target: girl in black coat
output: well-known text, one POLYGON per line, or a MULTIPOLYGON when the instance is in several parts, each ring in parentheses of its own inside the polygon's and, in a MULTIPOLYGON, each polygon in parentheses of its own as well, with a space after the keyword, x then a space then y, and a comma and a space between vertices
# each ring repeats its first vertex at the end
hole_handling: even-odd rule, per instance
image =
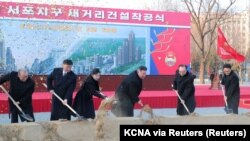
POLYGON ((87 119, 90 118, 94 119, 95 117, 95 112, 93 100, 93 95, 102 99, 104 99, 107 97, 100 93, 99 84, 98 82, 100 78, 100 71, 98 68, 94 68, 96 69, 93 69, 90 75, 84 80, 83 84, 80 89, 77 93, 73 106, 73 107, 78 113, 80 115, 87 119))

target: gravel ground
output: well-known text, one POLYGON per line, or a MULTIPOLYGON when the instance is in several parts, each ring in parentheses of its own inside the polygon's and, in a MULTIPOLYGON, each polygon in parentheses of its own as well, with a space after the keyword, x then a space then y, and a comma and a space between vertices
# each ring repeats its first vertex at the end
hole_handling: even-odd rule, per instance
MULTIPOLYGON (((221 115, 225 114, 224 108, 222 107, 215 107, 211 108, 198 108, 194 111, 197 113, 201 116, 204 115, 221 115)), ((161 116, 175 116, 176 114, 176 109, 174 108, 171 108, 167 109, 153 109, 154 115, 161 116)), ((42 113, 35 113, 35 117, 36 121, 48 121, 50 118, 50 114, 49 112, 46 112, 42 113)), ((0 124, 6 124, 10 123, 9 115, 7 114, 0 114, 0 124)), ((239 114, 245 113, 250 111, 246 109, 245 109, 239 108, 239 114)), ((141 110, 135 110, 135 116, 138 116, 140 111, 141 110)), ((74 117, 71 119, 74 120, 74 117)), ((112 114, 108 114, 111 115, 112 117, 112 114)))

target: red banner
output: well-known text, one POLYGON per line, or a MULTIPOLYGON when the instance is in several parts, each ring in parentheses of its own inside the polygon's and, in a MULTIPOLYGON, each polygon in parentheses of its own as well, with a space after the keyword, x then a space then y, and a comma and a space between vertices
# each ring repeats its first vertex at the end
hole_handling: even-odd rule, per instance
POLYGON ((0 2, 0 17, 7 18, 17 18, 42 19, 49 20, 47 19, 56 20, 61 20, 82 21, 86 22, 115 23, 137 24, 152 25, 167 25, 190 26, 190 18, 188 14, 184 13, 178 13, 178 18, 175 17, 176 13, 172 12, 151 11, 137 10, 118 9, 106 8, 84 7, 76 6, 51 5, 45 4, 20 3, 12 2, 0 2))
POLYGON ((220 57, 220 58, 225 60, 230 59, 234 59, 238 61, 239 62, 244 62, 245 58, 244 56, 240 54, 233 48, 229 45, 223 33, 219 27, 218 30, 218 38, 217 49, 217 53, 220 57))

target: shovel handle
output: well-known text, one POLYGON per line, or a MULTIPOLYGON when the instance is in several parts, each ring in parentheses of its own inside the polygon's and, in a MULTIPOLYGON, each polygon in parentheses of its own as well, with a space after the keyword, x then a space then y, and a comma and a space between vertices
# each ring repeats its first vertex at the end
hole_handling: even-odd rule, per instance
POLYGON ((184 107, 190 116, 190 114, 191 114, 185 103, 183 101, 183 99, 182 99, 177 91, 178 90, 174 90, 179 99, 184 107))
MULTIPOLYGON (((81 116, 70 106, 66 103, 65 106, 71 111, 79 118, 81 118, 81 116)), ((63 103, 65 101, 60 97, 59 97, 55 92, 51 93, 56 97, 63 103)), ((47 85, 43 83, 43 86, 47 88, 47 85)))
POLYGON ((1 85, 0 86, 0 87, 9 98, 18 109, 22 114, 24 114, 23 110, 21 108, 17 103, 10 95, 6 89, 1 85))
POLYGON ((29 117, 25 114, 21 108, 17 103, 11 96, 5 88, 1 85, 0 86, 0 87, 9 98, 18 109, 21 113, 21 116, 28 121, 34 121, 34 119, 33 118, 29 116, 29 117))
POLYGON ((228 104, 226 98, 225 92, 224 85, 220 85, 222 90, 223 95, 226 106, 228 106, 228 104))

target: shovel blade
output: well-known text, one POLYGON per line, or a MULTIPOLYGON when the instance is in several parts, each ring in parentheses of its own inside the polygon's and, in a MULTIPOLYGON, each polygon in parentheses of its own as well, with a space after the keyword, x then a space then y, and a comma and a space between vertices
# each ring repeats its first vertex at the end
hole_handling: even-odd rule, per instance
POLYGON ((29 122, 33 122, 34 120, 30 115, 22 113, 23 114, 20 114, 21 117, 25 119, 25 120, 29 122))
POLYGON ((77 116, 77 120, 82 121, 80 120, 85 120, 87 119, 82 116, 77 116))
POLYGON ((153 115, 147 112, 143 111, 142 111, 139 116, 141 118, 144 120, 148 120, 153 118, 153 115))
POLYGON ((233 112, 233 110, 228 108, 229 107, 225 107, 224 109, 227 115, 228 114, 232 114, 233 112))
POLYGON ((78 113, 74 113, 73 116, 76 117, 77 117, 77 121, 86 120, 86 118, 82 116, 81 117, 78 113))
POLYGON ((146 105, 145 104, 141 110, 140 115, 141 118, 149 120, 148 119, 154 118, 153 117, 153 112, 151 107, 147 104, 146 105))

